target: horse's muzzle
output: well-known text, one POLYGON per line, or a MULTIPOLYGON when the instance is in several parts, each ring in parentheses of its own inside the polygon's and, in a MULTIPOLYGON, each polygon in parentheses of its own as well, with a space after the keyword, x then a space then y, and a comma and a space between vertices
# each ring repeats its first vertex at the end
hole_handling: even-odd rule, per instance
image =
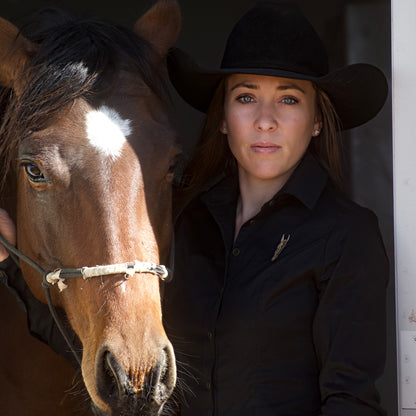
MULTIPOLYGON (((168 343, 161 351, 156 363, 139 386, 128 376, 128 371, 123 368, 115 356, 108 350, 104 350, 97 361, 97 365, 102 367, 97 369, 97 391, 101 398, 111 409, 111 415, 124 416, 157 416, 172 393, 175 385, 176 377, 176 371, 175 360, 172 346, 168 343)), ((101 416, 100 412, 96 411, 97 415, 101 416)))

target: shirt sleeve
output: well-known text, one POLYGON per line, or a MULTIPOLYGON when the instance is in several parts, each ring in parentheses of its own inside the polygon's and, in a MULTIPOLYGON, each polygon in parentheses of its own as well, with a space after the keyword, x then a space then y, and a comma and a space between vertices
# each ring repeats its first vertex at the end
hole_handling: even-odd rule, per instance
MULTIPOLYGON (((27 316, 27 324, 31 335, 50 346, 54 351, 61 355, 71 363, 74 368, 78 369, 78 364, 69 349, 69 348, 55 323, 47 305, 38 300, 32 293, 29 288, 24 279, 20 268, 14 260, 9 257, 0 263, 0 280, 14 295, 19 305, 25 312, 27 316)), ((70 331, 69 333, 73 343, 77 349, 82 350, 81 344, 74 331, 70 331)), ((62 309, 56 309, 64 323, 67 319, 62 309)), ((70 329, 68 324, 68 330, 70 329)))
POLYGON ((321 416, 378 416, 386 414, 380 406, 379 395, 375 387, 375 382, 382 374, 384 369, 386 348, 386 290, 389 274, 389 265, 375 215, 364 209, 357 218, 342 220, 342 226, 338 225, 327 242, 325 268, 318 286, 320 291, 320 300, 313 326, 315 347, 320 367, 320 388, 322 401, 321 416))
POLYGON ((15 287, 9 284, 10 280, 13 281, 23 280, 22 274, 20 269, 14 260, 9 256, 4 261, 0 262, 0 279, 1 283, 5 285, 14 295, 20 307, 26 312, 27 312, 25 304, 22 299, 19 293, 23 287, 15 287))

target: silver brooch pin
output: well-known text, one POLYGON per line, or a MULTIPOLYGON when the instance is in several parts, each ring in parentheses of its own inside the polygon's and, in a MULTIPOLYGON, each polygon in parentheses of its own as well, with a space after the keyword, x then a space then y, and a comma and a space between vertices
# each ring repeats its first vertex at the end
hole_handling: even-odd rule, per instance
POLYGON ((271 259, 271 261, 275 261, 280 254, 283 250, 287 244, 290 238, 290 234, 286 237, 285 238, 285 234, 283 234, 281 239, 278 245, 277 246, 275 251, 271 259))

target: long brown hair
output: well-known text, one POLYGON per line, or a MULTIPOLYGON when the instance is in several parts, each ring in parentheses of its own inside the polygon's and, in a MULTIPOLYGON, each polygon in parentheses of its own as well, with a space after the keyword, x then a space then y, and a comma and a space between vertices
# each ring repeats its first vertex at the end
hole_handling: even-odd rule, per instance
MULTIPOLYGON (((218 175, 236 164, 234 157, 229 149, 226 135, 220 132, 219 127, 224 117, 224 102, 226 91, 226 76, 220 82, 215 91, 202 128, 200 140, 188 165, 184 172, 184 184, 183 191, 189 196, 195 195, 208 184, 218 175)), ((327 94, 313 83, 316 93, 316 104, 321 117, 322 127, 320 135, 311 139, 309 150, 328 173, 330 178, 335 185, 341 186, 342 180, 341 144, 339 136, 340 124, 334 108, 327 94)))
POLYGON ((338 187, 342 187, 343 176, 342 171, 342 156, 341 158, 342 144, 340 134, 341 126, 340 121, 333 105, 327 94, 315 84, 313 84, 316 92, 316 105, 321 117, 322 128, 319 136, 312 138, 310 145, 308 150, 312 153, 320 164, 324 167, 333 183, 338 187))

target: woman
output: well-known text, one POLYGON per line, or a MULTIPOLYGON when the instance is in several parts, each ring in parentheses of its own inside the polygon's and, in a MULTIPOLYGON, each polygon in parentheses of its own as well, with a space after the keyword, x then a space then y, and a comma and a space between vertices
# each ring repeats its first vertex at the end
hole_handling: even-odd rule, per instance
POLYGON ((374 381, 382 374, 385 357, 385 293, 388 277, 388 263, 375 215, 346 198, 338 188, 341 168, 337 130, 358 126, 375 116, 384 103, 387 92, 386 79, 377 68, 364 64, 353 65, 328 74, 326 52, 315 31, 295 5, 264 1, 257 4, 240 19, 229 36, 220 70, 208 71, 199 67, 183 52, 174 49, 169 60, 170 77, 177 90, 189 104, 207 113, 200 143, 185 175, 187 179, 181 196, 188 201, 176 220, 175 278, 166 288, 164 303, 166 328, 175 348, 184 392, 182 415, 254 416, 383 415, 374 381))

